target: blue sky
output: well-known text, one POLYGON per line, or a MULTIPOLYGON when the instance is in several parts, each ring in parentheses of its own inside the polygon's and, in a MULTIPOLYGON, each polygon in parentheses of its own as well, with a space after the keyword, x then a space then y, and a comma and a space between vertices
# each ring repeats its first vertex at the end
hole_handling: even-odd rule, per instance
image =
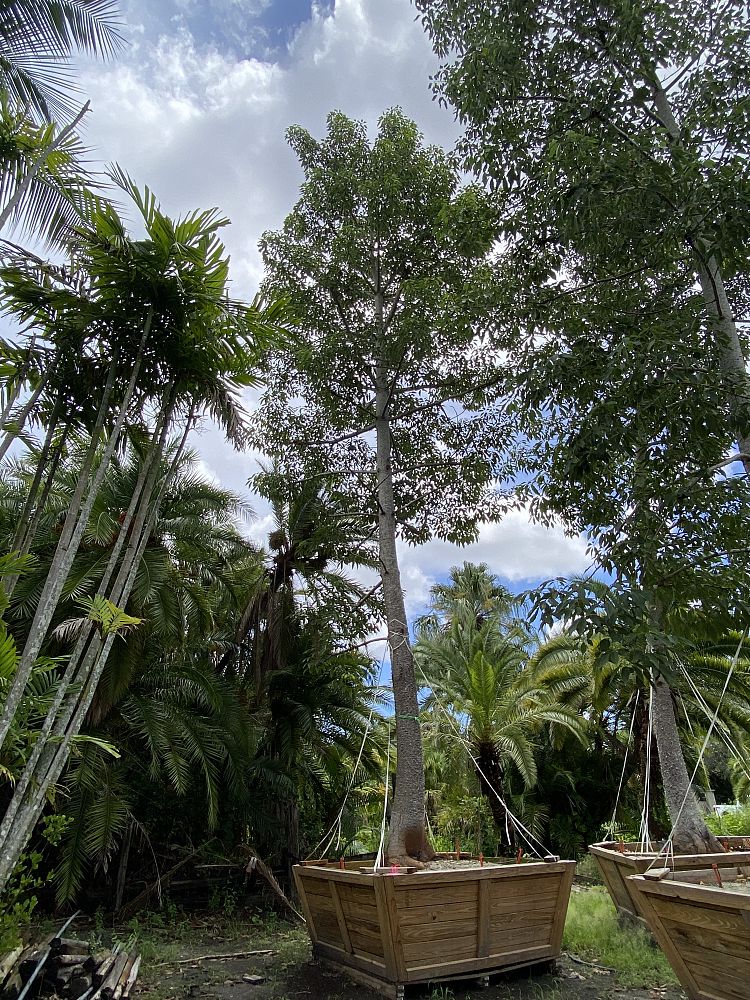
MULTIPOLYGON (((452 113, 434 102, 428 80, 438 65, 409 0, 338 0, 324 3, 307 0, 122 0, 130 47, 111 63, 82 62, 80 86, 93 105, 85 138, 103 162, 117 161, 141 184, 148 184, 172 215, 217 205, 233 222, 224 234, 231 257, 232 293, 251 298, 263 276, 257 242, 264 229, 277 229, 296 200, 301 174, 283 136, 288 125, 298 123, 321 136, 328 112, 337 108, 375 128, 380 113, 397 104, 419 124, 426 141, 451 148, 459 135, 452 113)), ((400 553, 409 616, 422 612, 431 586, 464 560, 484 561, 514 591, 543 578, 585 571, 589 563, 582 540, 531 524, 523 511, 512 512, 501 524, 485 526, 477 543, 464 550, 435 541, 400 553)), ((209 424, 195 440, 207 472, 229 488, 247 494, 246 482, 256 467, 257 455, 236 455, 209 424)), ((251 497, 259 516, 252 533, 261 541, 270 529, 270 513, 251 497)))
MULTIPOLYGON (((123 6, 125 18, 130 24, 142 24, 147 36, 169 35, 183 30, 200 42, 212 45, 238 59, 257 58, 286 60, 289 44, 300 25, 310 20, 313 13, 313 3, 309 0, 155 0, 128 0, 123 6)), ((334 8, 333 0, 326 0, 315 5, 322 12, 334 8)))

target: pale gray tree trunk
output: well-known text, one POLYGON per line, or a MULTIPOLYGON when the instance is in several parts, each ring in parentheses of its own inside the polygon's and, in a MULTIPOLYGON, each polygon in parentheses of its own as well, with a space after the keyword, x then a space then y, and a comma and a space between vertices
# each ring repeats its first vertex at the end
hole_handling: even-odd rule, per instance
POLYGON ((83 462, 71 503, 30 628, 26 643, 4 705, 0 726, 0 748, 4 743, 40 650, 86 527, 103 479, 120 438, 141 367, 144 346, 149 334, 153 318, 152 308, 147 314, 137 356, 113 428, 95 471, 91 474, 108 411, 117 371, 116 359, 112 360, 89 447, 83 462))
MULTIPOLYGON (((745 472, 750 475, 750 438, 741 416, 750 412, 750 384, 747 373, 747 362, 732 309, 727 294, 719 262, 700 233, 706 222, 699 218, 687 219, 693 232, 688 240, 693 256, 708 319, 720 350, 720 364, 727 388, 735 424, 735 433, 745 472)), ((655 69, 644 75, 650 89, 656 114, 674 145, 680 145, 681 134, 666 93, 655 69)))
MULTIPOLYGON (((10 827, 3 818, 3 829, 7 829, 5 838, 0 834, 0 891, 1 893, 24 848, 42 811, 47 791, 58 779, 67 761, 72 740, 79 732, 94 696, 116 635, 111 633, 104 638, 97 634, 92 637, 74 680, 81 685, 80 690, 68 698, 54 725, 50 738, 44 741, 36 766, 33 784, 27 782, 24 791, 15 802, 14 818, 10 827)), ((138 567, 157 516, 162 499, 177 467, 193 423, 192 411, 187 420, 183 435, 172 462, 156 496, 152 496, 159 470, 172 410, 171 401, 158 442, 152 452, 148 473, 132 523, 127 547, 108 598, 120 608, 126 605, 136 578, 138 567)), ((173 391, 168 388, 168 398, 172 401, 173 391)), ((125 538, 128 530, 122 530, 120 538, 125 538)), ((112 556, 107 567, 112 568, 112 556)))
POLYGON ((652 697, 653 725, 657 743, 660 767, 667 807, 673 827, 673 847, 675 853, 692 853, 721 852, 723 847, 708 829, 691 785, 680 742, 671 688, 663 678, 659 677, 655 682, 652 697))
POLYGON ((422 738, 418 719, 419 707, 414 663, 410 642, 396 546, 396 522, 391 455, 391 431, 389 413, 391 389, 384 357, 383 294, 378 290, 375 299, 376 320, 379 328, 379 357, 376 362, 375 420, 379 558, 390 653, 395 712, 397 758, 394 796, 391 808, 389 835, 385 855, 390 862, 405 862, 409 860, 429 860, 434 854, 425 836, 425 785, 422 738))
POLYGON ((18 437, 25 427, 27 421, 48 381, 49 375, 45 375, 39 382, 19 413, 15 421, 15 427, 3 435, 2 442, 0 442, 0 461, 4 458, 12 444, 18 437))
MULTIPOLYGON (((742 414, 750 412, 750 385, 747 374, 747 362, 727 294, 718 260, 710 251, 701 235, 702 219, 690 219, 690 226, 694 233, 689 239, 709 323, 718 344, 721 369, 727 388, 734 421, 734 429, 745 472, 750 474, 750 440, 742 423, 742 414)), ((680 742, 671 690, 664 679, 658 679, 654 690, 653 703, 653 720, 666 801, 672 823, 676 825, 673 836, 675 852, 698 853, 721 850, 721 845, 708 829, 692 789, 680 742)), ((650 87, 655 112, 673 145, 681 143, 680 129, 656 70, 652 68, 644 77, 650 87)))
MULTIPOLYGON (((4 884, 13 869, 26 842, 24 828, 16 823, 16 814, 27 802, 27 791, 32 783, 46 793, 38 772, 40 759, 47 746, 47 742, 59 717, 61 707, 68 696, 70 685, 79 679, 76 675, 82 657, 88 656, 92 641, 96 641, 93 623, 88 623, 78 638, 69 658, 63 675, 59 680, 54 700, 50 706, 32 752, 13 790, 13 795, 0 824, 0 885, 4 884)), ((149 497, 152 490, 158 465, 168 431, 171 412, 166 410, 156 430, 158 436, 142 464, 129 505, 114 544, 98 588, 98 593, 106 593, 115 571, 126 540, 129 536, 134 517, 146 493, 149 497)), ((77 702, 73 700, 65 717, 64 731, 77 702)), ((171 394, 170 388, 165 396, 165 405, 169 406, 171 394)))

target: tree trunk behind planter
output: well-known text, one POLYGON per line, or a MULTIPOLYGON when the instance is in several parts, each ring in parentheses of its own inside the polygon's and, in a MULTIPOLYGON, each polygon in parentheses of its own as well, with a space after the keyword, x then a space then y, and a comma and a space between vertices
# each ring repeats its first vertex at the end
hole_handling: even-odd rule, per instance
POLYGON ((695 795, 692 789, 680 742, 671 688, 663 678, 659 677, 655 683, 652 698, 653 724, 658 748, 661 773, 667 806, 674 828, 672 838, 675 853, 686 854, 719 852, 723 849, 716 837, 708 830, 695 795))

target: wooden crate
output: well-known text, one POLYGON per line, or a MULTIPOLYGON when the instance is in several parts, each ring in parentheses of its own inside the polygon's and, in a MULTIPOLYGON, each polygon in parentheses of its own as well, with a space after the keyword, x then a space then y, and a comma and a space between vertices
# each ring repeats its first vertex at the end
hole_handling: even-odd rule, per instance
MULTIPOLYGON (((654 861, 662 844, 656 843, 651 845, 651 850, 644 850, 640 843, 624 843, 622 853, 615 842, 604 842, 589 846, 589 851, 596 861, 605 884, 620 916, 628 920, 647 925, 640 911, 637 899, 628 881, 629 876, 644 873, 654 866, 654 861)), ((720 837, 722 843, 728 850, 719 854, 689 855, 677 855, 670 859, 670 867, 677 871, 697 871, 710 869, 713 863, 730 872, 739 867, 744 872, 746 866, 750 873, 750 837, 720 837)), ((657 860, 656 866, 663 864, 657 860)))
MULTIPOLYGON (((750 995, 750 892, 742 893, 720 888, 716 885, 687 882, 684 874, 678 872, 659 881, 639 876, 629 876, 630 887, 653 934, 691 1000, 746 1000, 750 995)), ((725 884, 730 880, 723 874, 725 884)))
POLYGON ((548 863, 510 864, 394 875, 359 871, 352 867, 312 864, 294 866, 294 875, 315 955, 388 996, 401 996, 405 985, 455 978, 483 977, 493 972, 549 962, 559 956, 563 929, 574 871, 574 862, 561 861, 548 863))

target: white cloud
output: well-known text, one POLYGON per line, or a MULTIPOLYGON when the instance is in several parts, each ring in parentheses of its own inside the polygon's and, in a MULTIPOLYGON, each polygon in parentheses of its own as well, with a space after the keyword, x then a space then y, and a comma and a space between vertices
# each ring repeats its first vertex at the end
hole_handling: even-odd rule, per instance
MULTIPOLYGON (((314 3, 312 18, 298 29, 283 62, 236 58, 193 38, 180 20, 173 34, 151 41, 140 25, 133 25, 134 43, 124 57, 109 65, 82 63, 82 88, 93 104, 86 138, 104 162, 118 161, 141 185, 148 184, 172 215, 217 205, 233 222, 224 235, 232 257, 233 294, 252 297, 263 274, 256 243, 264 229, 278 228, 297 198, 301 173, 284 139, 285 128, 296 122, 321 136, 327 113, 334 108, 374 126, 381 112, 396 104, 417 121, 429 142, 451 147, 458 133, 452 114, 433 101, 428 80, 438 65, 409 0, 336 0, 335 9, 314 3)), ((479 543, 464 549, 433 542, 418 549, 403 549, 403 577, 410 617, 425 607, 431 585, 464 559, 487 562, 492 571, 519 583, 543 575, 574 572, 586 566, 583 542, 533 526, 521 511, 499 525, 484 527, 479 543)), ((246 481, 255 469, 255 455, 237 455, 215 429, 205 428, 194 441, 208 468, 226 486, 247 497, 246 481)), ((267 503, 251 498, 260 519, 249 529, 254 539, 264 542, 270 523, 267 503)))
POLYGON ((525 510, 511 511, 500 523, 482 525, 478 542, 461 547, 435 540, 417 548, 403 548, 401 558, 404 568, 416 563, 432 580, 446 577, 451 567, 465 562, 486 563, 491 572, 514 583, 525 584, 539 578, 581 572, 590 564, 585 542, 580 536, 568 537, 561 528, 548 528, 532 522, 525 510))

